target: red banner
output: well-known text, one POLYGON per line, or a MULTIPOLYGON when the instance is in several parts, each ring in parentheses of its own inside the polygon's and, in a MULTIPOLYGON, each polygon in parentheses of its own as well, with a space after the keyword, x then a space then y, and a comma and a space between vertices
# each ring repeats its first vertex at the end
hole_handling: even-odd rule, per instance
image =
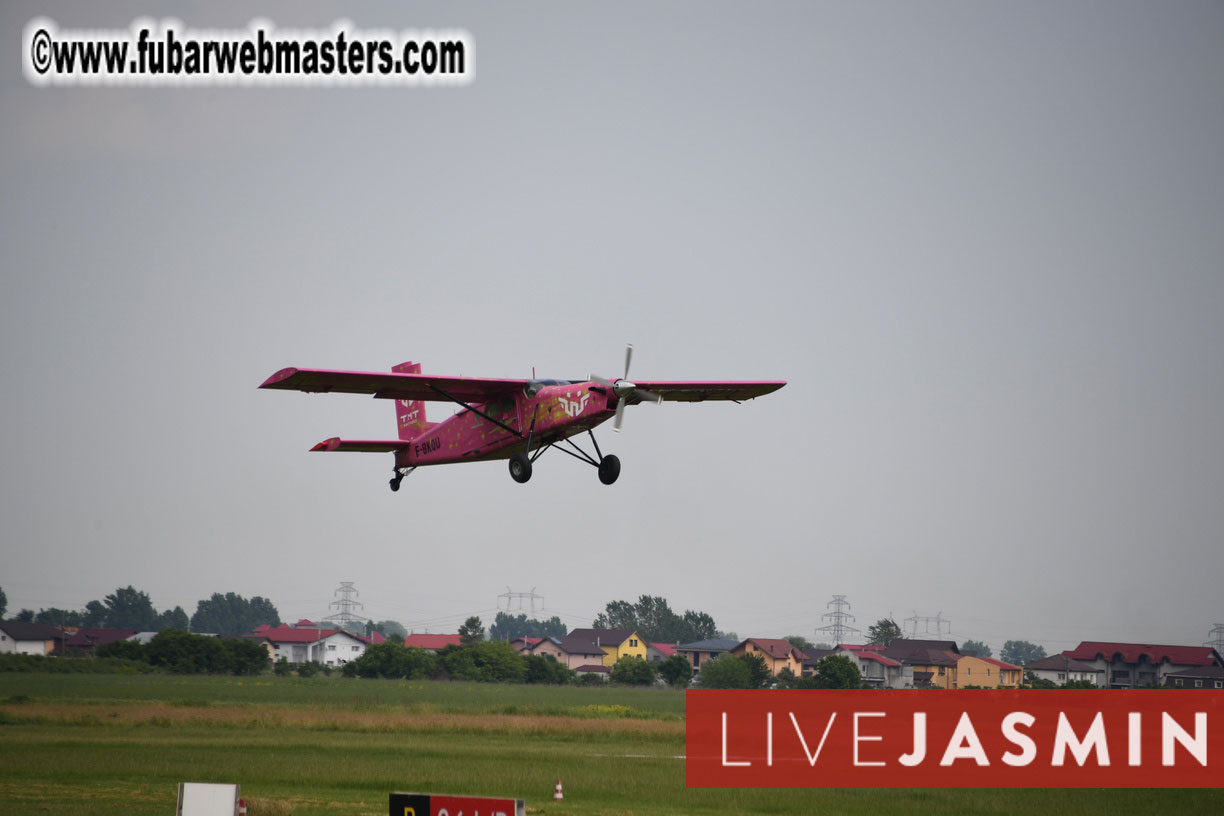
POLYGON ((686 783, 694 788, 933 788, 1224 787, 1224 690, 1073 690, 760 690, 691 690, 686 693, 686 783))

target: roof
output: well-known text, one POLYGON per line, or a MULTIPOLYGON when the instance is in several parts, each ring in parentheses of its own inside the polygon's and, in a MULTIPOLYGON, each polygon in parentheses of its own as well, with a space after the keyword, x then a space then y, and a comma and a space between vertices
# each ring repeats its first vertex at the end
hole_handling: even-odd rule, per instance
POLYGON ((457 646, 461 645, 461 636, 457 634, 409 634, 404 639, 404 646, 422 648, 428 650, 439 650, 452 645, 457 646))
POLYGON ((675 647, 677 651, 729 651, 738 645, 739 641, 721 638, 715 638, 683 644, 680 644, 675 647))
POLYGON ((832 653, 832 649, 813 648, 801 651, 804 656, 804 665, 811 665, 817 663, 826 656, 832 653))
POLYGON ((1004 670, 1020 671, 1023 667, 1000 660, 995 658, 987 657, 974 656, 978 659, 996 666, 1004 670))
POLYGON ((1089 664, 1075 660, 1064 654, 1058 654, 1028 663, 1024 668, 1039 670, 1055 670, 1059 671, 1100 673, 1104 669, 1099 669, 1089 664))
POLYGON ((786 659, 792 656, 798 656, 801 661, 803 654, 788 641, 784 639, 760 638, 748 638, 736 645, 737 649, 750 643, 755 645, 759 651, 769 655, 773 659, 786 659))
POLYGON ((43 641, 61 639, 64 635, 60 630, 53 626, 47 624, 16 622, 18 621, 1 621, 0 629, 15 641, 43 641))
POLYGON ((359 641, 369 643, 367 639, 342 629, 295 628, 285 625, 277 627, 259 627, 253 634, 242 637, 257 639, 265 639, 273 643, 311 643, 327 639, 338 634, 344 635, 359 641))
POLYGON ((115 641, 129 639, 137 634, 137 630, 121 629, 82 628, 65 642, 65 646, 87 648, 92 647, 115 641))
POLYGON ((861 660, 866 660, 876 662, 889 667, 899 668, 902 664, 875 651, 871 650, 862 650, 852 647, 842 647, 845 651, 849 651, 861 660))
POLYGON ((543 642, 544 638, 540 637, 521 636, 515 638, 510 641, 511 644, 522 642, 524 646, 528 649, 532 648, 543 642))
POLYGON ((1169 673, 1165 675, 1166 679, 1171 678, 1207 679, 1224 680, 1224 667, 1216 666, 1211 666, 1207 667, 1197 667, 1169 673))
POLYGON ((1208 646, 1183 646, 1084 641, 1075 649, 1063 653, 1076 660, 1103 660, 1111 662, 1120 657, 1123 663, 1137 664, 1144 660, 1153 664, 1165 662, 1178 665, 1197 666, 1224 665, 1224 660, 1216 650, 1208 646))
POLYGON ((610 674, 611 670, 610 668, 601 664, 588 664, 580 666, 575 669, 575 672, 580 673, 589 673, 610 674))
POLYGON ((616 647, 637 633, 633 630, 611 629, 591 629, 575 629, 570 632, 565 640, 571 639, 597 641, 599 646, 616 647))
POLYGON ((649 643, 648 645, 653 648, 665 657, 669 657, 675 655, 677 646, 675 644, 663 643, 649 643))
POLYGON ((942 641, 898 639, 893 641, 883 653, 887 657, 909 665, 955 666, 960 656, 959 652, 954 641, 942 641))

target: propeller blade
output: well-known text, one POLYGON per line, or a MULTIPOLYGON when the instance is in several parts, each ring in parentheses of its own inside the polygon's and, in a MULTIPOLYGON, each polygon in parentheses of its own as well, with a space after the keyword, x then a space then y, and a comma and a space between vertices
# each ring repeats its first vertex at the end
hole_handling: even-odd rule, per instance
POLYGON ((614 432, 620 433, 623 419, 624 408, 626 404, 626 400, 621 400, 617 406, 614 418, 614 432))
POLYGON ((613 387, 614 383, 597 375, 589 375, 589 380, 609 388, 613 387))
POLYGON ((661 395, 637 387, 634 392, 634 396, 639 399, 656 403, 660 403, 664 400, 661 395))
POLYGON ((625 367, 625 372, 623 378, 627 380, 632 356, 633 348, 631 343, 627 345, 625 367))

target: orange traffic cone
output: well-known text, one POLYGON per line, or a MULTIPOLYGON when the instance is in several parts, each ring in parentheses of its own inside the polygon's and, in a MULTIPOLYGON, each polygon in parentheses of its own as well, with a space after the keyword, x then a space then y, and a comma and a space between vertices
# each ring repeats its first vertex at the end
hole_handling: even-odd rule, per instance
POLYGON ((563 797, 562 783, 559 778, 557 781, 553 798, 555 800, 563 800, 564 796, 563 797))

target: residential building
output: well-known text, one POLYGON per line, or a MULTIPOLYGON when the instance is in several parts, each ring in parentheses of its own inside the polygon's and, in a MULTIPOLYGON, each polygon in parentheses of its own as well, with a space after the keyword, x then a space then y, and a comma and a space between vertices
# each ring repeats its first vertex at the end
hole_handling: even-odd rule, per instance
POLYGON ((602 629, 574 629, 561 642, 562 647, 572 655, 602 653, 601 664, 610 668, 622 657, 635 656, 645 660, 647 656, 646 643, 636 631, 630 630, 602 629), (590 645, 596 646, 597 652, 590 652, 590 645))
POLYGON ((1224 660, 1214 648, 1207 646, 1179 646, 1086 641, 1074 649, 1062 653, 1069 657, 1104 671, 1104 686, 1111 688, 1132 688, 1165 686, 1167 676, 1191 669, 1224 666, 1224 660))
POLYGON ((761 657, 772 675, 776 676, 784 669, 789 669, 795 677, 802 675, 804 655, 788 641, 783 639, 761 638, 746 638, 728 652, 733 656, 749 654, 761 657))
MULTIPOLYGON (((292 627, 284 625, 273 627, 262 625, 251 634, 242 637, 264 643, 273 661, 285 660, 291 664, 314 662, 333 667, 340 666, 359 658, 371 641, 342 629, 306 628, 301 621, 298 626, 292 627)), ((375 642, 384 640, 380 634, 375 642)))
POLYGON ((137 630, 125 629, 81 628, 65 641, 66 650, 92 655, 97 647, 114 641, 134 639, 138 634, 137 630))
POLYGON ((63 633, 55 627, 46 624, 26 623, 11 621, 0 621, 0 654, 16 654, 49 655, 55 652, 64 639, 63 633))
POLYGON ((1224 689, 1224 667, 1216 666, 1208 666, 1182 670, 1167 674, 1165 685, 1171 688, 1224 689))
POLYGON ((410 634, 404 637, 404 647, 410 647, 421 648, 431 653, 435 653, 449 646, 461 646, 461 636, 457 634, 410 634))
POLYGON ((676 650, 677 644, 659 643, 647 643, 647 661, 655 663, 660 662, 676 654, 676 650))
POLYGON ((955 641, 903 639, 896 639, 883 650, 882 655, 901 663, 912 671, 912 686, 916 688, 942 688, 949 689, 957 687, 957 665, 961 656, 955 641))
MULTIPOLYGON (((824 656, 840 655, 845 657, 855 664, 864 682, 874 688, 905 688, 912 685, 912 669, 906 667, 901 662, 888 657, 883 654, 884 647, 876 645, 863 645, 841 644, 824 656)), ((805 660, 805 673, 807 673, 807 660, 805 660)))
POLYGON ((693 668, 693 675, 698 674, 705 663, 729 651, 737 646, 739 642, 729 639, 710 639, 677 645, 675 651, 689 661, 693 668))
POLYGON ((1098 687, 1103 686, 1104 670, 1080 661, 1073 659, 1065 654, 1058 654, 1028 663, 1024 668, 1032 672, 1036 678, 1060 685, 1070 682, 1089 682, 1098 687))
POLYGON ((956 687, 963 688, 971 686, 985 688, 1019 688, 1023 681, 1023 668, 1000 660, 970 655, 961 655, 957 661, 956 674, 956 687))
POLYGON ((812 649, 802 650, 804 656, 803 665, 803 675, 807 676, 814 675, 816 667, 820 660, 824 657, 832 653, 834 649, 813 648, 812 649))

